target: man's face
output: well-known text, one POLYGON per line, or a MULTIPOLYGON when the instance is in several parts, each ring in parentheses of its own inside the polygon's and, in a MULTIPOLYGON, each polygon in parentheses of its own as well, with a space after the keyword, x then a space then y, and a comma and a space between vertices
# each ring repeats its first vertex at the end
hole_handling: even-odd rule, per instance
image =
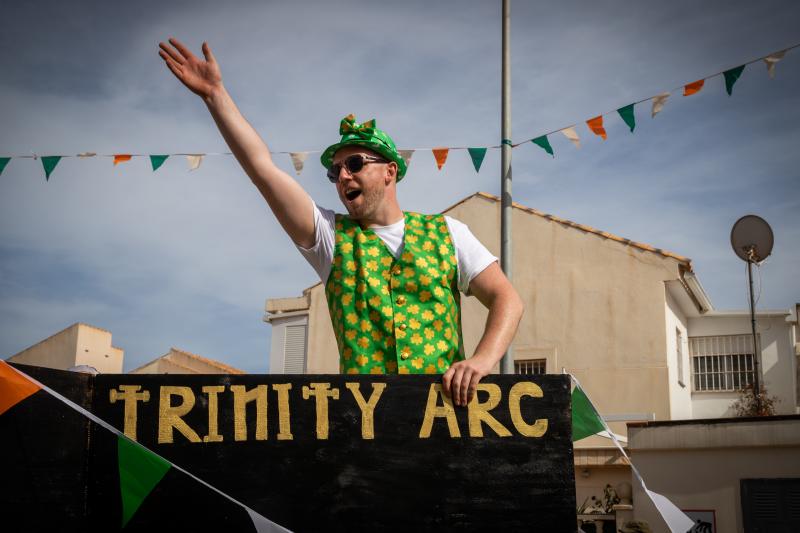
POLYGON ((340 199, 350 215, 355 220, 372 218, 378 210, 383 201, 387 184, 387 163, 370 162, 364 165, 362 169, 354 174, 351 174, 343 163, 345 159, 353 155, 359 155, 374 158, 386 159, 378 154, 366 148, 358 146, 345 146, 336 152, 333 159, 333 164, 342 164, 336 188, 340 199))

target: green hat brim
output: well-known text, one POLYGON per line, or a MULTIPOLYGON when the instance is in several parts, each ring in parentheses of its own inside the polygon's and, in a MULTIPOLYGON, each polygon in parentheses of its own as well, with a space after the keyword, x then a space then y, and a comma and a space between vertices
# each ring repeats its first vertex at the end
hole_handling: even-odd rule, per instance
POLYGON ((403 158, 397 152, 382 144, 362 139, 355 138, 341 141, 328 147, 322 154, 320 159, 323 166, 328 169, 332 166, 335 153, 342 148, 346 146, 362 146, 371 150, 379 154, 388 160, 396 163, 398 167, 398 171, 396 181, 399 182, 404 176, 407 170, 407 166, 403 158))

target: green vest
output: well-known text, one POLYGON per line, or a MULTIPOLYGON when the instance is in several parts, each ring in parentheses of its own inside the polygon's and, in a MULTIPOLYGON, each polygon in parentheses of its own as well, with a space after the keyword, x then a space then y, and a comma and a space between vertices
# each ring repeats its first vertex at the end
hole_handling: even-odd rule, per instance
POLYGON ((349 374, 420 373, 443 373, 456 361, 464 359, 461 335, 457 264, 454 247, 443 215, 427 215, 405 212, 404 249, 396 260, 381 238, 370 229, 362 229, 358 223, 343 215, 336 215, 335 230, 335 246, 330 274, 325 286, 328 305, 340 355, 340 372, 349 374))

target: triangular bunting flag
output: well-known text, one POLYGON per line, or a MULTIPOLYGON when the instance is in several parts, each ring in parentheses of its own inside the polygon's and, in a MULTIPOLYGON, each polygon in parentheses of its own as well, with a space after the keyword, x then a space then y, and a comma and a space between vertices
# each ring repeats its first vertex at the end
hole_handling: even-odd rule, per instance
POLYGON ((252 521, 257 533, 290 533, 290 531, 267 519, 258 513, 247 507, 245 508, 252 521))
POLYGON ((150 155, 151 165, 154 172, 160 167, 169 156, 170 155, 150 155))
POLYGON ((634 104, 631 104, 618 109, 617 111, 623 120, 630 129, 631 132, 633 132, 636 126, 635 121, 634 108, 634 104))
POLYGON ((768 56, 763 59, 767 67, 768 73, 770 78, 774 78, 775 64, 779 61, 785 56, 786 50, 777 52, 768 56))
POLYGON ((46 180, 48 181, 51 174, 59 162, 62 156, 42 156, 41 159, 46 176, 46 180))
POLYGON ((152 452, 122 435, 118 435, 118 460, 122 506, 122 528, 126 525, 136 512, 144 500, 160 481, 171 467, 170 463, 152 452))
POLYGON ((478 173, 487 152, 487 148, 468 148, 468 151, 475 169, 478 173))
POLYGON ((587 397, 580 386, 577 383, 572 393, 572 438, 573 442, 577 441, 600 432, 605 431, 605 426, 602 420, 592 404, 587 397))
POLYGON ((0 174, 1 176, 4 169, 10 160, 12 158, 8 157, 0 157, 0 174))
POLYGON ((578 135, 573 126, 560 130, 563 135, 568 139, 573 142, 576 148, 580 148, 580 140, 578 135))
POLYGON ((554 157, 554 152, 552 148, 548 139, 547 134, 533 139, 532 138, 531 142, 537 145, 545 150, 549 154, 554 157))
POLYGON ((13 406, 40 390, 40 387, 17 372, 4 361, 0 360, 0 416, 13 406))
POLYGON ((694 94, 700 91, 703 87, 705 79, 702 79, 688 84, 684 86, 684 96, 689 96, 694 94))
POLYGON ((187 161, 190 171, 195 170, 200 167, 203 159, 203 154, 196 154, 192 155, 187 155, 187 161))
POLYGON ((411 159, 415 150, 399 150, 399 153, 403 159, 406 164, 407 169, 410 164, 411 159))
POLYGON ((93 152, 84 152, 76 155, 78 156, 76 157, 83 158, 95 157, 97 154, 93 152))
POLYGON ((732 95, 732 90, 734 85, 741 75, 746 65, 743 65, 724 72, 723 73, 725 81, 726 90, 729 96, 732 95))
POLYGON ((664 92, 652 98, 652 103, 651 118, 654 118, 663 108, 666 102, 670 95, 670 92, 664 92))
POLYGON ((438 169, 441 170, 447 159, 449 151, 449 148, 433 148, 432 151, 436 161, 438 169))
POLYGON ((672 533, 683 533, 691 530, 695 524, 687 515, 664 496, 647 489, 642 482, 644 490, 651 500, 659 512, 672 533))
POLYGON ((290 152, 290 156, 297 176, 300 176, 304 166, 304 162, 307 157, 308 153, 306 152, 290 152))
POLYGON ((607 139, 607 135, 605 130, 603 126, 603 119, 602 115, 601 115, 588 120, 586 122, 591 131, 597 135, 602 137, 603 141, 607 139))
POLYGON ((120 163, 130 161, 132 156, 129 154, 114 154, 113 164, 116 166, 120 163))

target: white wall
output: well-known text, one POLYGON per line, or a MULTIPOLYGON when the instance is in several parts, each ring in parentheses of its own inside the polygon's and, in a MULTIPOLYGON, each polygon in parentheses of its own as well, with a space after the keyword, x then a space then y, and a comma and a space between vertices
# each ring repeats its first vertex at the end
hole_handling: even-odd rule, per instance
POLYGON ((691 369, 689 355, 687 319, 670 293, 665 286, 665 313, 666 335, 666 347, 669 387, 671 420, 688 419, 693 418, 691 390, 691 369), (682 343, 682 373, 679 372, 677 341, 677 331, 681 331, 682 343))
MULTIPOLYGON (((766 388, 769 395, 778 397, 780 401, 776 404, 776 414, 794 414, 796 402, 796 360, 792 343, 791 326, 786 320, 788 310, 785 316, 757 315, 757 332, 760 336, 761 352, 760 364, 761 382, 766 388)), ((730 315, 704 316, 688 319, 689 336, 739 335, 751 333, 750 315, 743 313, 730 315)), ((732 415, 731 405, 739 395, 735 393, 702 392, 692 394, 692 414, 694 418, 712 418, 732 415)))

